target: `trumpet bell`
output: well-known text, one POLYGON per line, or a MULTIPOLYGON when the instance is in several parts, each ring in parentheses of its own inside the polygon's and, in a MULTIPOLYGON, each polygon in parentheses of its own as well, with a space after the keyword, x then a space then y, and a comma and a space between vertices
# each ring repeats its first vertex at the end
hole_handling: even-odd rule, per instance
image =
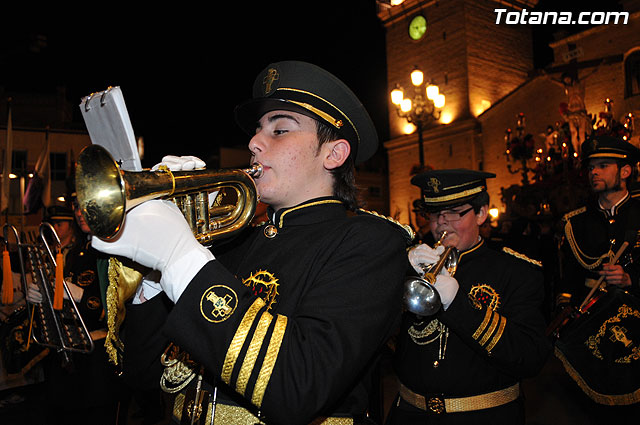
POLYGON ((421 278, 416 277, 405 280, 405 285, 403 299, 404 305, 407 310, 419 316, 430 316, 436 313, 441 308, 441 300, 439 294, 432 284, 421 278))
POLYGON ((110 238, 117 234, 124 222, 126 212, 125 208, 126 202, 125 182, 118 166, 106 149, 98 145, 91 145, 82 151, 78 159, 76 170, 76 195, 85 220, 94 235, 104 238, 110 238))
POLYGON ((93 235, 108 240, 116 237, 124 224, 127 211, 140 204, 153 199, 167 199, 175 203, 180 209, 200 244, 206 245, 219 238, 231 236, 249 224, 254 214, 258 198, 254 178, 260 177, 262 166, 256 163, 251 168, 244 170, 232 169, 222 170, 199 169, 190 171, 146 170, 137 172, 122 170, 106 149, 98 145, 89 145, 79 155, 76 167, 76 191, 78 206, 93 235), (218 199, 234 198, 233 204, 217 204, 218 199), (216 205, 212 205, 210 197, 215 197, 216 205))

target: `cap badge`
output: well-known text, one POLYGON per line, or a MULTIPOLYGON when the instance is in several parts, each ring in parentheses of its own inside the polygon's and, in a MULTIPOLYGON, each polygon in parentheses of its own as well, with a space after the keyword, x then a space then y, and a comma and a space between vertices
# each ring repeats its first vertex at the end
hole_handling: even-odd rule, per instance
POLYGON ((264 94, 267 95, 272 91, 272 87, 274 82, 278 80, 279 80, 279 75, 278 71, 274 68, 270 68, 267 72, 263 80, 264 86, 264 94))
POLYGON ((439 187, 441 184, 441 183, 437 178, 433 177, 432 177, 427 184, 428 186, 432 188, 434 193, 439 193, 439 187))
POLYGON ((214 285, 207 289, 204 293, 201 299, 200 306, 201 313, 205 319, 213 323, 219 323, 224 321, 230 317, 234 312, 238 302, 238 297, 234 290, 224 285, 214 285))

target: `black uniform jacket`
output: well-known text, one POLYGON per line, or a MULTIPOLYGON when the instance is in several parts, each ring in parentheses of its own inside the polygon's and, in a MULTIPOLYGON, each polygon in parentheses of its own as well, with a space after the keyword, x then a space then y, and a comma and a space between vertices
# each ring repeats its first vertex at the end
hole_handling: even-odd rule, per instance
POLYGON ((80 237, 71 245, 69 249, 64 251, 64 276, 74 284, 83 289, 83 294, 81 300, 76 303, 80 313, 89 331, 106 328, 106 322, 101 292, 100 275, 97 264, 99 258, 105 257, 105 255, 91 247, 90 240, 82 237, 80 237))
POLYGON ((541 309, 544 293, 542 276, 539 266, 519 254, 496 251, 488 247, 482 240, 478 245, 460 254, 457 269, 454 276, 460 285, 457 295, 446 311, 441 310, 434 316, 420 318, 410 313, 405 313, 395 360, 395 368, 401 382, 414 392, 424 395, 442 395, 446 398, 478 395, 506 388, 518 382, 521 378, 533 376, 541 369, 550 351, 550 345, 545 336, 545 324, 541 309), (441 339, 439 324, 445 325, 441 339), (438 361, 438 366, 434 367, 434 361, 438 361))
POLYGON ((640 231, 640 199, 633 198, 628 195, 615 208, 613 212, 600 208, 595 200, 586 206, 566 214, 563 219, 565 223, 565 239, 563 243, 563 277, 561 281, 560 292, 572 295, 572 302, 580 305, 590 290, 585 284, 586 277, 595 280, 599 278, 597 272, 618 250, 624 241, 628 241, 629 245, 618 262, 630 276, 632 283, 631 292, 638 293, 640 273, 638 262, 640 255, 639 241, 640 231))
POLYGON ((215 250, 216 260, 205 265, 190 283, 170 313, 164 327, 164 333, 225 385, 218 391, 234 390, 249 402, 244 405, 260 409, 267 423, 296 424, 310 423, 315 416, 330 416, 335 413, 362 414, 366 408, 366 394, 358 384, 400 318, 403 281, 408 264, 405 248, 410 239, 399 225, 371 214, 349 215, 341 202, 333 198, 320 198, 275 213, 270 223, 251 228, 224 246, 218 245, 215 250))

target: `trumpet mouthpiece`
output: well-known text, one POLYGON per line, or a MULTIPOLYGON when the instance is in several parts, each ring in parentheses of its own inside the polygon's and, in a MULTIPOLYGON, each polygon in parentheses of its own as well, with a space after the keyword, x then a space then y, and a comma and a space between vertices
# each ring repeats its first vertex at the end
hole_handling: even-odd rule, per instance
POLYGON ((252 166, 248 169, 246 171, 250 176, 254 178, 258 178, 262 175, 263 169, 262 163, 256 162, 250 165, 252 166))

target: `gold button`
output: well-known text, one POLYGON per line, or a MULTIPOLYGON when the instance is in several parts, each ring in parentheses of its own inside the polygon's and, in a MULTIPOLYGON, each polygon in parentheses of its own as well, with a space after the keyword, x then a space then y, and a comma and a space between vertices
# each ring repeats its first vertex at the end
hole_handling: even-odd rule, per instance
POLYGON ((270 224, 271 225, 267 225, 264 230, 264 235, 268 238, 273 238, 277 235, 278 231, 276 227, 274 225, 270 224))

